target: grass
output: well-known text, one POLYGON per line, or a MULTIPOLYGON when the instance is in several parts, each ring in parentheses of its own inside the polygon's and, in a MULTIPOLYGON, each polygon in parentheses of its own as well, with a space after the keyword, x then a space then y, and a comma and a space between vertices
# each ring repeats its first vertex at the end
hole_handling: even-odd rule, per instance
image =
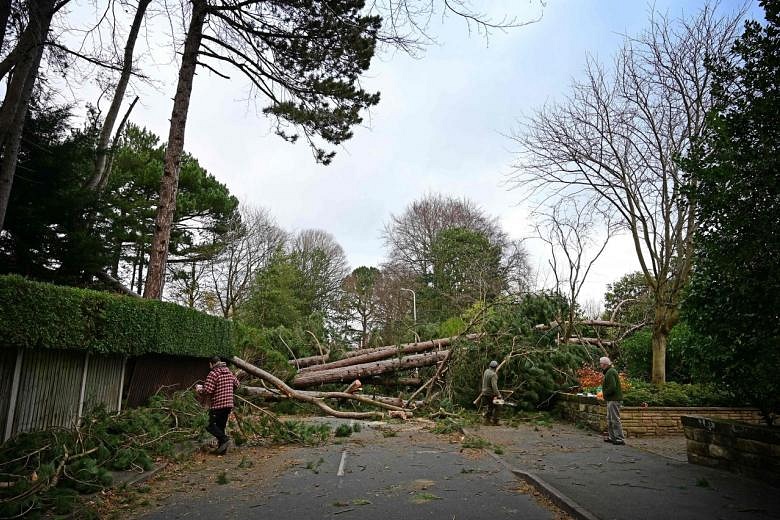
POLYGON ((412 497, 412 502, 419 504, 425 503, 436 500, 442 500, 442 498, 434 494, 425 492, 418 492, 412 497))
POLYGON ((224 470, 218 474, 216 480, 217 484, 222 485, 228 484, 230 481, 225 470, 224 470))
POLYGON ((703 488, 710 488, 711 486, 708 480, 707 479, 702 477, 703 478, 699 478, 696 482, 696 486, 703 488))
POLYGON ((347 424, 341 424, 336 428, 335 432, 335 436, 338 437, 349 437, 353 432, 353 428, 347 424))
POLYGON ((462 443, 462 448, 467 448, 482 449, 491 447, 491 443, 485 439, 477 436, 466 436, 462 443))
POLYGON ((319 467, 324 463, 324 459, 321 457, 316 461, 309 461, 306 465, 306 469, 310 470, 316 474, 320 473, 319 472, 319 467))

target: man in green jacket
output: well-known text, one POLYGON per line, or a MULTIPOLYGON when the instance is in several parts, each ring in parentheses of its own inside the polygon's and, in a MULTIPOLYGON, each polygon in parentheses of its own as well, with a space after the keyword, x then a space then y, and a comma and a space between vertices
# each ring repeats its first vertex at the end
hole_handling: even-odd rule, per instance
POLYGON ((602 386, 602 393, 607 405, 607 413, 608 435, 603 441, 618 445, 623 445, 625 444, 620 415, 620 408, 623 397, 619 378, 618 374, 611 361, 608 357, 600 357, 600 366, 604 373, 604 378, 602 386))
POLYGON ((497 385, 497 374, 496 370, 498 363, 494 360, 489 363, 489 368, 484 371, 482 379, 481 396, 482 394, 482 404, 487 407, 487 411, 485 415, 485 420, 497 425, 499 421, 498 414, 498 406, 495 404, 494 399, 500 399, 501 395, 497 385))

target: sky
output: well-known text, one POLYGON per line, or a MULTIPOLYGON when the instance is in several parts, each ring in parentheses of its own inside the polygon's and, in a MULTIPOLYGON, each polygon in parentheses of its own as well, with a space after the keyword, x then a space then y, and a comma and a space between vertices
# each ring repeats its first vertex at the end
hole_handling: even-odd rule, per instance
MULTIPOLYGON (((548 254, 533 234, 530 205, 521 189, 510 189, 506 181, 512 169, 514 145, 509 136, 519 128, 520 120, 545 103, 559 100, 568 93, 572 79, 579 77, 589 54, 607 63, 622 42, 623 34, 636 34, 646 26, 651 7, 674 16, 697 12, 703 1, 656 0, 652 3, 620 0, 499 0, 474 2, 475 8, 499 20, 505 13, 520 20, 539 20, 526 26, 492 32, 488 40, 468 28, 464 20, 453 15, 431 19, 430 32, 438 40, 416 58, 397 51, 378 53, 362 82, 367 91, 381 91, 381 102, 365 114, 363 125, 355 129, 353 138, 337 149, 337 156, 329 167, 317 164, 304 143, 288 144, 273 134, 268 120, 258 113, 264 103, 248 100, 248 82, 234 73, 229 81, 201 68, 195 81, 184 148, 244 203, 268 209, 282 228, 293 231, 309 228, 326 229, 342 245, 352 267, 381 264, 386 255, 380 232, 392 213, 398 215, 413 201, 433 192, 469 198, 498 220, 512 239, 526 239, 536 286, 550 288, 553 280, 545 269, 548 254)), ((170 59, 156 57, 157 65, 145 65, 156 81, 155 87, 136 85, 140 100, 130 120, 166 138, 177 69, 170 59)), ((590 274, 579 302, 600 301, 608 284, 639 267, 628 237, 614 238, 590 274)), ((720 11, 733 11, 743 3, 726 0, 719 5, 720 11)), ((146 40, 163 48, 165 37, 146 34, 146 40)), ((760 15, 757 5, 749 4, 754 17, 760 15)))

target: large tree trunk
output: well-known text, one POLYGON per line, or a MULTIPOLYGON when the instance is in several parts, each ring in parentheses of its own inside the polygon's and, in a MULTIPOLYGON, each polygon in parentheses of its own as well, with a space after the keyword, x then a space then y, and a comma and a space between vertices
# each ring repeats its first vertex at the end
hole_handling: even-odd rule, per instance
MULTIPOLYGON (((459 336, 444 338, 422 342, 403 344, 396 346, 388 346, 370 349, 363 349, 347 353, 344 358, 331 362, 302 368, 298 373, 305 373, 326 370, 359 364, 363 364, 399 356, 423 352, 435 349, 441 349, 450 346, 459 336)), ((462 337, 465 339, 472 340, 479 338, 480 334, 471 334, 462 337)))
POLYGON ((652 326, 652 337, 651 341, 652 349, 652 365, 651 382, 656 385, 663 385, 666 381, 665 377, 666 371, 666 352, 669 334, 671 329, 678 321, 678 313, 675 309, 661 303, 656 305, 653 325, 652 326))
POLYGON ((382 416, 381 412, 342 412, 331 408, 325 404, 323 400, 293 389, 287 385, 281 380, 272 374, 261 369, 235 356, 230 360, 233 364, 246 372, 251 374, 274 386, 281 391, 281 393, 289 397, 318 406, 322 410, 329 415, 342 418, 360 419, 380 417, 382 416))
POLYGON ((110 172, 110 165, 109 158, 113 150, 109 150, 109 142, 126 90, 132 71, 134 49, 146 9, 152 0, 139 0, 134 19, 126 42, 121 74, 115 89, 114 96, 102 126, 97 145, 95 165, 92 178, 87 183, 87 187, 94 190, 103 188, 107 183, 110 172))
POLYGON ((448 351, 436 351, 438 352, 418 354, 401 358, 389 359, 327 370, 299 373, 293 378, 292 385, 297 388, 304 388, 321 384, 341 382, 349 382, 366 377, 399 370, 404 370, 426 366, 430 366, 446 359, 448 351))
POLYGON ((171 230, 176 204, 176 199, 189 105, 205 19, 207 6, 205 0, 192 0, 192 18, 187 32, 172 113, 164 164, 164 168, 154 232, 144 292, 144 298, 159 300, 162 296, 171 230))
POLYGON ((16 48, 11 52, 19 55, 15 63, 0 111, 0 155, 2 159, 0 166, 0 230, 2 230, 12 187, 24 125, 35 82, 37 78, 45 42, 55 10, 54 0, 30 0, 29 24, 22 33, 16 48))
POLYGON ((322 364, 326 363, 329 356, 329 354, 322 354, 324 355, 319 355, 300 358, 288 360, 289 364, 293 365, 298 369, 309 367, 315 365, 322 364))

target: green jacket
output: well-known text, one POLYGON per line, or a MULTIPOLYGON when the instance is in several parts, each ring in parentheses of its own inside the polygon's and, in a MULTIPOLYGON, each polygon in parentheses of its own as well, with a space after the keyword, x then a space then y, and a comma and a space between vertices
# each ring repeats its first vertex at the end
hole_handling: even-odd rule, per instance
POLYGON ((495 396, 500 397, 501 395, 498 389, 497 382, 497 374, 493 369, 487 368, 484 373, 482 380, 482 388, 481 393, 486 396, 495 396))
POLYGON ((602 386, 602 393, 605 401, 622 401, 623 397, 619 377, 616 369, 611 365, 604 373, 604 378, 602 386))

